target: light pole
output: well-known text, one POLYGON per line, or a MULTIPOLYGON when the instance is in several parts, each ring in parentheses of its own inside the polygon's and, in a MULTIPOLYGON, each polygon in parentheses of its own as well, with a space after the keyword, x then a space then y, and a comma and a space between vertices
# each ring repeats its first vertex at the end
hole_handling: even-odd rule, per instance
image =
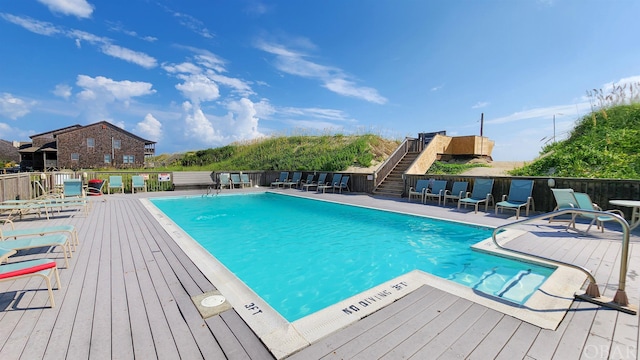
POLYGON ((556 115, 565 115, 562 113, 554 113, 553 116, 553 142, 556 143, 556 124, 555 119, 556 115))

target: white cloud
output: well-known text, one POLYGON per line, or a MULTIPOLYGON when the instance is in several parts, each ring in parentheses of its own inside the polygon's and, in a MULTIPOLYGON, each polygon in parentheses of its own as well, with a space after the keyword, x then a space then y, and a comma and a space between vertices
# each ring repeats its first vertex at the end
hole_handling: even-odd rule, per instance
MULTIPOLYGON (((84 97, 83 93, 88 92, 86 93, 105 95, 114 100, 127 101, 135 97, 153 94, 157 91, 152 89, 152 84, 145 82, 135 82, 126 80, 122 81, 116 81, 112 79, 100 76, 93 78, 86 75, 78 75, 76 85, 84 89, 79 95, 79 97, 84 97)), ((94 96, 90 96, 87 98, 95 98, 94 96)))
POLYGON ((63 84, 57 84, 53 92, 54 95, 67 99, 72 95, 72 89, 69 85, 63 84))
POLYGON ((202 73, 202 69, 196 65, 192 63, 188 62, 183 62, 183 63, 175 65, 163 65, 163 69, 169 73, 181 73, 194 74, 198 74, 202 73))
POLYGON ((175 86, 185 97, 191 100, 194 104, 198 104, 203 101, 209 101, 217 99, 220 95, 218 85, 210 79, 204 75, 180 75, 179 77, 184 82, 175 86))
POLYGON ((235 140, 247 140, 263 136, 258 130, 259 118, 256 116, 257 112, 253 103, 248 99, 244 98, 237 101, 233 101, 228 104, 227 107, 230 112, 229 116, 232 120, 230 130, 235 140))
POLYGON ((49 10, 55 13, 60 13, 66 15, 71 15, 75 16, 79 18, 90 18, 93 11, 94 7, 85 0, 37 0, 41 3, 47 6, 49 10))
POLYGON ((29 113, 32 106, 35 105, 35 102, 28 102, 19 98, 15 97, 8 93, 2 93, 2 96, 0 96, 0 115, 6 117, 10 119, 15 120, 29 113))
POLYGON ((152 68, 158 65, 156 59, 144 53, 125 48, 114 44, 112 39, 95 35, 84 31, 72 29, 68 30, 58 27, 50 23, 42 22, 26 17, 20 17, 8 14, 0 13, 1 17, 32 32, 42 35, 51 36, 61 34, 68 38, 73 39, 77 48, 82 48, 82 40, 98 47, 101 52, 107 55, 139 65, 145 68, 152 68))
POLYGON ((159 141, 162 137, 162 124, 150 113, 145 116, 144 120, 138 123, 136 127, 136 132, 140 134, 148 139, 154 141, 159 141))
POLYGON ((101 47, 103 53, 141 66, 148 69, 158 66, 156 59, 146 54, 118 46, 116 45, 108 44, 101 47))
POLYGON ((484 102, 480 101, 478 102, 472 106, 472 109, 475 109, 487 107, 489 104, 489 102, 484 102))
POLYGON ((204 26, 203 22, 190 15, 170 10, 166 10, 172 12, 173 16, 179 20, 180 24, 186 27, 196 33, 204 37, 209 39, 215 36, 204 26))
MULTIPOLYGON (((340 95, 345 96, 358 98, 372 103, 383 104, 387 102, 386 98, 380 95, 376 89, 369 87, 364 87, 358 86, 339 68, 327 66, 315 63, 306 59, 307 56, 303 53, 291 50, 280 44, 275 44, 260 40, 256 42, 255 46, 261 50, 276 56, 275 65, 279 70, 289 74, 307 78, 312 78, 321 81, 323 87, 340 95)), ((303 45, 307 48, 313 48, 312 44, 304 39, 297 41, 297 44, 303 45)))
POLYGON ((223 139, 214 128, 212 123, 207 118, 198 105, 185 101, 183 104, 183 109, 185 113, 185 137, 198 141, 199 143, 211 146, 215 146, 222 143, 223 139))
POLYGON ((62 30, 58 28, 54 25, 50 23, 46 22, 39 21, 28 17, 22 17, 16 16, 9 14, 4 13, 0 13, 0 17, 12 23, 20 26, 31 32, 42 35, 50 36, 62 33, 62 30))

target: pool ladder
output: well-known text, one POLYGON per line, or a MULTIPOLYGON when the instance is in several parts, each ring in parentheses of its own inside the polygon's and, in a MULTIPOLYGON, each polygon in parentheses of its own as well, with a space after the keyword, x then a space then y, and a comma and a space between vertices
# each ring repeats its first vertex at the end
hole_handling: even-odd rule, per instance
POLYGON ((213 191, 214 190, 215 190, 215 194, 216 196, 220 193, 220 189, 218 187, 217 189, 212 186, 208 186, 206 193, 202 195, 204 196, 201 197, 206 197, 210 195, 213 191))
POLYGON ((507 224, 498 227, 494 229, 492 236, 493 243, 499 248, 507 252, 511 252, 533 257, 556 264, 570 267, 581 271, 587 275, 589 279, 589 284, 584 294, 575 294, 577 298, 596 304, 628 313, 633 315, 637 314, 637 308, 630 304, 625 289, 628 264, 630 231, 628 222, 618 214, 601 211, 597 211, 580 209, 563 209, 507 224), (623 234, 622 249, 618 289, 613 299, 606 298, 601 296, 597 285, 596 280, 591 271, 581 266, 517 250, 506 248, 499 244, 496 237, 500 231, 518 225, 551 218, 571 213, 573 221, 578 215, 585 214, 589 214, 597 216, 605 215, 613 218, 622 226, 623 234))

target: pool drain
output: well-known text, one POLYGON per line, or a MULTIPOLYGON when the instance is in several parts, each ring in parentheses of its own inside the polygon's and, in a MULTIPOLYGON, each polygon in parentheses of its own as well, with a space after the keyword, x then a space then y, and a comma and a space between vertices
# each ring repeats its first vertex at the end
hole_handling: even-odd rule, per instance
POLYGON ((221 295, 211 295, 201 300, 200 304, 205 307, 214 307, 218 306, 222 304, 226 301, 225 297, 221 295))

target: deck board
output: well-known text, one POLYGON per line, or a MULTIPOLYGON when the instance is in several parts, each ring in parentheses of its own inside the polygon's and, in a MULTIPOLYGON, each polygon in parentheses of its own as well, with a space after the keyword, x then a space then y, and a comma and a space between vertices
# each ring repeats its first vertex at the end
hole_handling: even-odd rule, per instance
MULTIPOLYGON (((55 258, 60 266, 62 289, 54 290, 56 308, 50 308, 43 280, 34 278, 0 282, 0 359, 116 358, 121 359, 143 358, 272 359, 271 353, 235 311, 231 310, 203 320, 192 302, 190 297, 216 289, 137 199, 144 197, 193 193, 193 192, 121 194, 92 198, 90 214, 74 211, 56 212, 49 221, 32 217, 16 222, 17 228, 64 224, 74 224, 80 235, 80 245, 71 258, 69 269, 64 269, 61 251, 30 250, 10 259, 55 258)), ((630 358, 638 356, 638 317, 606 309, 581 301, 575 301, 556 330, 545 330, 429 286, 422 287, 373 314, 324 338, 292 355, 290 359, 411 358, 521 358, 536 359, 559 358, 630 358)), ((604 233, 592 229, 588 237, 565 231, 562 223, 536 224, 535 232, 510 243, 511 247, 583 265, 593 270, 603 295, 612 297, 617 289, 620 260, 620 233, 607 228, 604 233)), ((492 226, 506 222, 510 215, 477 214, 429 205, 409 204, 404 201, 375 199, 367 196, 310 193, 304 195, 364 205, 384 206, 393 211, 405 211, 461 220, 475 219, 492 226)), ((632 303, 637 305, 640 291, 640 238, 633 232, 626 291, 632 303)), ((579 229, 586 229, 586 224, 578 224, 579 229)))

